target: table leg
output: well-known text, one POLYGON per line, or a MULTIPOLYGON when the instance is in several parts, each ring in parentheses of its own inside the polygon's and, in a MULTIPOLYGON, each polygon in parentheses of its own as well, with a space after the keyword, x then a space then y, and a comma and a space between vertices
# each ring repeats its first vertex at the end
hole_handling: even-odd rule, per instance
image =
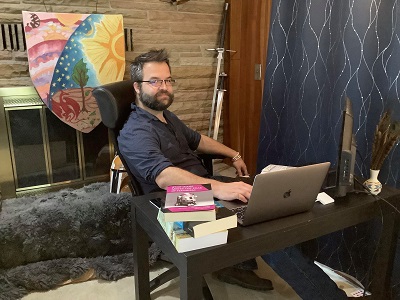
POLYGON ((373 278, 370 289, 374 299, 390 299, 386 297, 390 291, 390 283, 394 261, 396 247, 397 245, 397 240, 399 224, 399 218, 396 212, 392 213, 389 213, 384 216, 381 235, 375 260, 373 270, 372 269, 373 278))
POLYGON ((195 275, 189 276, 188 277, 187 272, 181 270, 180 273, 180 299, 183 300, 201 300, 203 297, 203 276, 201 275, 195 275))
POLYGON ((133 236, 133 249, 134 269, 135 291, 135 298, 142 300, 150 300, 150 293, 149 270, 148 243, 148 237, 142 227, 137 223, 136 218, 136 211, 133 206, 131 214, 132 218, 133 236))

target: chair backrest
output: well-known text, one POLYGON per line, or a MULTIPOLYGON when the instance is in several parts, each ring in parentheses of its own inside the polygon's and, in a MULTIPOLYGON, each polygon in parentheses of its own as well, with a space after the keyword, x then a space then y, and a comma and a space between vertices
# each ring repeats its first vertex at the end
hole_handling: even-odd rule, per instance
POLYGON ((132 193, 136 195, 142 195, 143 191, 141 185, 129 169, 124 158, 121 154, 119 150, 117 138, 120 131, 128 118, 131 111, 131 104, 134 100, 136 95, 133 86, 133 82, 129 80, 125 80, 104 85, 94 88, 93 93, 99 108, 102 121, 109 130, 112 142, 131 180, 132 193))

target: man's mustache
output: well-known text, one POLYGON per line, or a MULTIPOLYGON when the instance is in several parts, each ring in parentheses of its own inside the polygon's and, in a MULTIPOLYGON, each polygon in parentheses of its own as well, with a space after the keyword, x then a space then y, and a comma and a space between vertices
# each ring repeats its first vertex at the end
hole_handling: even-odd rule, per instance
POLYGON ((166 91, 160 91, 158 92, 157 92, 155 96, 157 97, 159 96, 166 95, 170 97, 171 99, 172 95, 170 92, 166 91))

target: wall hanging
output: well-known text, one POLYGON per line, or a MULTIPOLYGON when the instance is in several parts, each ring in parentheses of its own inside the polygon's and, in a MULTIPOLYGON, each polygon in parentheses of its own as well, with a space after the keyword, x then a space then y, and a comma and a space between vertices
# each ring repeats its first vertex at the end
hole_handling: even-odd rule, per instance
POLYGON ((23 11, 23 18, 30 74, 33 84, 44 103, 60 120, 80 131, 87 133, 94 129, 101 121, 97 104, 92 94, 94 87, 123 79, 125 68, 125 50, 123 20, 122 15, 82 14, 33 12, 23 11))

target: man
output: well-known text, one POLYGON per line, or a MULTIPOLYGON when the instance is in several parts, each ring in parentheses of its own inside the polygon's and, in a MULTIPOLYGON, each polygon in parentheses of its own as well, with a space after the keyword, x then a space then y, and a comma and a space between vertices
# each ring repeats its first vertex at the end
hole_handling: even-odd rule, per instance
MULTIPOLYGON (((136 104, 132 104, 132 111, 118 138, 119 148, 127 163, 129 168, 141 184, 145 193, 161 188, 165 190, 168 185, 203 183, 210 183, 215 197, 227 201, 238 199, 246 203, 251 195, 252 186, 243 182, 222 182, 211 178, 195 154, 194 150, 206 153, 223 155, 231 158, 234 166, 239 176, 248 175, 246 166, 238 152, 206 136, 200 134, 187 127, 171 112, 166 109, 172 104, 174 97, 172 84, 176 81, 172 80, 168 56, 165 50, 153 50, 137 57, 131 65, 131 76, 136 94, 136 104)), ((306 260, 293 248, 287 249, 263 256, 264 260, 268 261, 277 273, 287 281, 303 299, 344 299, 343 294, 329 278, 316 266, 311 262, 306 260), (318 287, 322 288, 325 292, 320 293, 318 287)), ((221 276, 222 280, 246 286, 240 282, 250 277, 261 280, 252 288, 273 289, 270 281, 258 278, 252 271, 245 271, 231 268, 227 277, 221 276)))
MULTIPOLYGON (((212 178, 194 152, 195 150, 209 154, 219 154, 232 159, 232 163, 239 176, 248 175, 247 167, 238 152, 210 138, 190 129, 171 112, 166 109, 172 104, 174 98, 173 89, 174 80, 172 79, 168 56, 165 50, 154 50, 137 57, 131 67, 131 76, 136 94, 136 103, 132 105, 132 111, 118 138, 119 148, 129 168, 141 185, 144 194, 159 189, 164 189, 169 185, 203 183, 210 183, 215 197, 224 200, 231 200, 238 199, 246 203, 251 194, 252 186, 241 181, 231 182, 222 182, 212 178)), ((238 284, 244 287, 262 290, 272 289, 272 283, 268 280, 259 278, 252 270, 256 269, 257 264, 253 261, 240 266, 240 271, 236 268, 227 268, 216 275, 222 280, 238 284)))
POLYGON ((137 96, 136 105, 132 105, 132 112, 118 139, 120 149, 127 162, 128 166, 138 179, 145 193, 158 188, 164 189, 169 185, 203 183, 210 183, 215 197, 225 200, 231 200, 238 199, 246 203, 252 190, 251 185, 241 182, 224 183, 210 178, 205 179, 208 175, 207 171, 196 156, 194 150, 209 154, 218 154, 232 158, 233 164, 239 176, 248 175, 246 166, 238 152, 206 136, 201 135, 185 126, 174 114, 166 109, 172 104, 174 98, 172 85, 174 81, 171 77, 170 68, 165 51, 152 51, 139 57, 134 61, 131 75, 137 96), (149 59, 156 59, 162 61, 155 61, 145 62, 149 59))

